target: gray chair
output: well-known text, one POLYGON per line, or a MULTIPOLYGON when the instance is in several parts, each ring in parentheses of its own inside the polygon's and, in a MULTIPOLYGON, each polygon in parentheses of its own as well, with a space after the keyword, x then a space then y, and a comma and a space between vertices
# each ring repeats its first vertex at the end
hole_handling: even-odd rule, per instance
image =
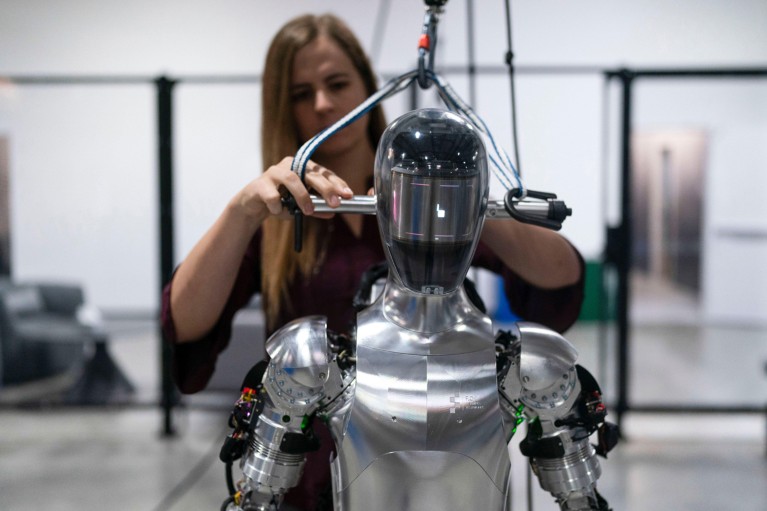
POLYGON ((107 337, 104 332, 78 319, 78 312, 85 302, 81 286, 68 284, 30 283, 16 284, 6 281, 0 284, 0 373, 3 386, 17 385, 54 376, 72 370, 79 371, 74 385, 51 397, 52 401, 59 400, 65 403, 90 405, 123 402, 135 389, 109 355, 107 348, 107 337), (86 347, 91 348, 90 356, 86 358, 86 347))
POLYGON ((84 344, 94 338, 94 334, 90 328, 77 320, 76 313, 83 302, 82 290, 78 286, 62 284, 14 284, 6 282, 0 289, 0 358, 2 362, 2 385, 14 385, 57 375, 84 361, 84 344))

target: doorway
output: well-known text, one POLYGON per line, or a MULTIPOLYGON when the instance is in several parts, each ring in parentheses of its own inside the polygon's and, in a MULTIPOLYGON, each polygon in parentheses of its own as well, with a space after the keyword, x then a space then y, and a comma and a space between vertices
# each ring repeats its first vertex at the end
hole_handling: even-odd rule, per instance
POLYGON ((632 320, 642 323, 685 323, 696 322, 700 319, 703 216, 703 197, 707 148, 707 134, 701 129, 659 129, 637 131, 632 137, 633 192, 635 197, 632 208, 633 245, 631 278, 633 287, 631 314, 632 320))

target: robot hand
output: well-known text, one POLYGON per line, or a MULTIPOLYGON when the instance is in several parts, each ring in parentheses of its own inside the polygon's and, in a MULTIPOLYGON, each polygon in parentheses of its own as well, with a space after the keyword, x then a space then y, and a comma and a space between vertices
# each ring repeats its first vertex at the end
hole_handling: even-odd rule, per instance
POLYGON ((227 481, 231 495, 221 508, 229 511, 277 511, 285 493, 298 483, 302 473, 307 453, 319 448, 319 440, 314 436, 311 424, 317 413, 329 410, 342 403, 354 381, 354 373, 347 345, 329 342, 325 317, 308 317, 289 323, 272 335, 265 346, 271 360, 259 362, 248 374, 243 384, 242 395, 235 404, 229 421, 234 430, 226 439, 219 456, 227 465, 227 481), (233 462, 239 458, 243 477, 236 485, 232 482, 231 469, 233 462))
POLYGON ((508 414, 518 417, 523 414, 529 421, 527 436, 519 445, 523 455, 527 456, 542 488, 554 496, 562 511, 609 511, 608 504, 596 490, 596 483, 602 472, 595 454, 605 455, 617 442, 617 427, 604 421, 606 413, 598 383, 587 370, 575 364, 577 353, 570 343, 555 332, 534 323, 518 323, 511 332, 500 332, 496 340, 498 347, 499 386, 502 406, 508 414), (598 430, 599 443, 596 449, 589 443, 589 436, 598 430))

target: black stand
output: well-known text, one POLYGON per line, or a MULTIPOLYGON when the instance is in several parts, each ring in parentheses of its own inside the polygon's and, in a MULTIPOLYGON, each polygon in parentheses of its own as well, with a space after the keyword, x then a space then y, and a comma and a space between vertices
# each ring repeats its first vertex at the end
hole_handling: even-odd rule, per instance
POLYGON ((135 388, 109 354, 106 339, 102 339, 95 342, 95 350, 91 358, 86 361, 83 367, 83 371, 74 385, 63 394, 63 403, 74 405, 95 406, 104 405, 127 404, 135 392, 135 388))

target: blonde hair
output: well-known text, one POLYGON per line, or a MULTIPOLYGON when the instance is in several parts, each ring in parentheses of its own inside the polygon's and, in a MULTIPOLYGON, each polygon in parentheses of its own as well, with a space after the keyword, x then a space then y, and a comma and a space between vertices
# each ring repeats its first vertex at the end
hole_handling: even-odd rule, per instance
MULTIPOLYGON (((369 95, 377 91, 376 79, 369 61, 357 39, 345 23, 333 15, 326 14, 321 16, 306 15, 293 19, 283 26, 272 40, 266 59, 262 84, 262 121, 261 136, 262 158, 264 169, 276 163, 287 155, 294 155, 303 141, 298 139, 296 123, 293 117, 290 93, 291 76, 294 57, 298 51, 321 35, 328 36, 348 55, 361 77, 369 95)), ((308 217, 304 219, 304 239, 302 252, 296 253, 293 248, 293 222, 270 217, 262 225, 261 282, 268 328, 275 329, 283 306, 292 307, 287 290, 299 270, 304 277, 310 275, 318 261, 318 241, 326 231, 326 225, 323 221, 308 217)), ((380 105, 368 114, 368 134, 371 145, 374 149, 387 124, 380 105)))

